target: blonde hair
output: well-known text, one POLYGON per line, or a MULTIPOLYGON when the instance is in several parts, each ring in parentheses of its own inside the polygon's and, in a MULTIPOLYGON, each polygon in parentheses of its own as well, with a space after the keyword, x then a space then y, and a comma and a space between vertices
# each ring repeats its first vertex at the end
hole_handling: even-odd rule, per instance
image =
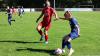
POLYGON ((46 0, 46 6, 50 6, 50 1, 48 0, 46 0))

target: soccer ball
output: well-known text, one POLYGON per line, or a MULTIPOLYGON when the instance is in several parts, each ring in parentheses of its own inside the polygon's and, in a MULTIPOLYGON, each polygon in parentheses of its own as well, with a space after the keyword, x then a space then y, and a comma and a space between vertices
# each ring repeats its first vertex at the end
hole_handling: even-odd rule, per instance
POLYGON ((62 53, 62 49, 58 48, 54 51, 54 54, 59 55, 63 54, 62 53))

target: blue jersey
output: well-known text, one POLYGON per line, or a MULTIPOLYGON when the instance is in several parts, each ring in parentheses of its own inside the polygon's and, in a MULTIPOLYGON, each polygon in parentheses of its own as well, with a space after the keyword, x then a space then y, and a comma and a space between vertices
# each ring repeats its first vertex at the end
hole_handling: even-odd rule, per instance
POLYGON ((76 19, 74 18, 73 18, 70 20, 69 21, 71 29, 71 33, 68 35, 73 39, 75 38, 78 37, 78 33, 79 25, 76 19))
POLYGON ((77 29, 76 25, 80 26, 79 25, 76 19, 74 18, 70 19, 72 20, 68 20, 70 21, 69 24, 70 22, 71 32, 78 30, 78 27, 77 29))
POLYGON ((22 13, 22 9, 20 8, 18 8, 18 12, 21 13, 22 13))

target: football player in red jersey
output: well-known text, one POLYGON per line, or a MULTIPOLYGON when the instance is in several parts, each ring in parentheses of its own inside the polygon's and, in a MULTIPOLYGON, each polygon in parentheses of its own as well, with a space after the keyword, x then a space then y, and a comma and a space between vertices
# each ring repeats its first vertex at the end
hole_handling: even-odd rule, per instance
POLYGON ((43 17, 43 18, 42 22, 39 23, 37 27, 37 30, 41 36, 40 41, 42 41, 45 36, 45 42, 47 45, 48 41, 48 30, 50 29, 52 16, 54 15, 57 20, 58 18, 57 14, 55 10, 55 8, 54 10, 51 6, 50 8, 50 2, 48 0, 45 2, 45 6, 42 11, 41 15, 37 18, 36 22, 38 22, 41 17, 43 17), (44 28, 44 34, 41 29, 44 28))

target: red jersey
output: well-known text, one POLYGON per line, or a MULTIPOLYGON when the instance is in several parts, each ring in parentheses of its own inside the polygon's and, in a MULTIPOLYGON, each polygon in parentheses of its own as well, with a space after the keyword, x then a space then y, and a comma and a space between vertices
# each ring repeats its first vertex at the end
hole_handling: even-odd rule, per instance
POLYGON ((16 13, 16 8, 12 8, 12 14, 16 13))
POLYGON ((42 11, 42 12, 44 15, 43 20, 44 24, 48 25, 49 23, 50 25, 52 15, 54 14, 54 9, 51 7, 45 7, 42 11))

